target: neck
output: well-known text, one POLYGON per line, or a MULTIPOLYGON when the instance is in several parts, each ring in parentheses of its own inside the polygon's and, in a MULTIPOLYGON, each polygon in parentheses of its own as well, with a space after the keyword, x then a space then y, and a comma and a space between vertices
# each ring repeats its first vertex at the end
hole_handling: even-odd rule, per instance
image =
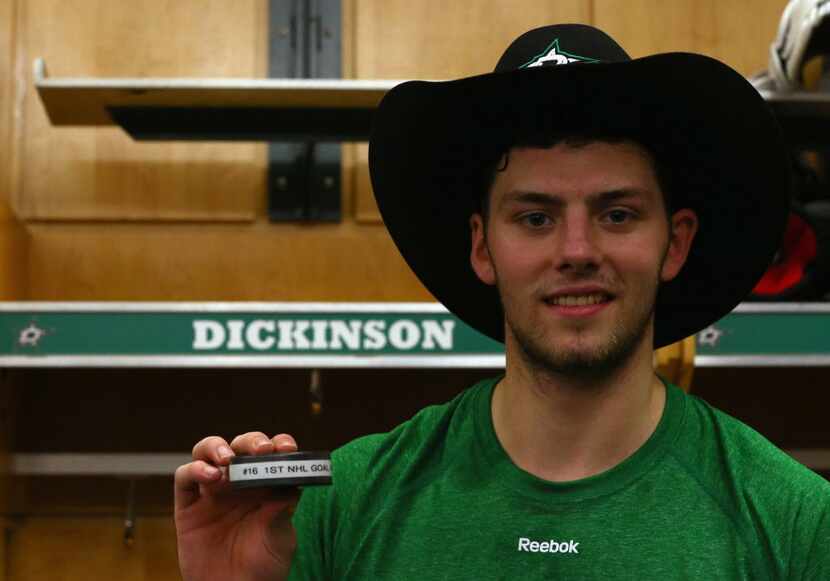
POLYGON ((492 403, 493 424, 498 438, 507 453, 516 465, 528 472, 548 481, 571 481, 598 474, 616 466, 640 448, 655 430, 663 411, 666 395, 662 382, 654 374, 650 336, 620 367, 602 376, 578 377, 539 371, 530 367, 507 345, 507 368, 505 377, 496 387, 492 403))

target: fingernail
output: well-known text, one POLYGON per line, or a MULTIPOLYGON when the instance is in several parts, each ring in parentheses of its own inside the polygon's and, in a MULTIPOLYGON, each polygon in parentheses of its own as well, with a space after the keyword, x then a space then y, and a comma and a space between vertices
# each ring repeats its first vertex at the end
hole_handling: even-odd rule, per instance
POLYGON ((271 444, 270 440, 266 439, 267 438, 263 438, 256 441, 255 447, 260 448, 267 446, 270 446, 271 444))
POLYGON ((291 438, 287 437, 283 437, 276 440, 276 445, 279 447, 291 447, 296 448, 296 444, 291 438))
POLYGON ((217 468, 213 466, 207 465, 209 466, 206 466, 204 471, 207 476, 212 478, 217 476, 217 475, 221 473, 221 471, 217 468))
POLYGON ((221 446, 218 451, 218 453, 221 459, 227 459, 233 457, 234 454, 230 448, 226 446, 221 446))

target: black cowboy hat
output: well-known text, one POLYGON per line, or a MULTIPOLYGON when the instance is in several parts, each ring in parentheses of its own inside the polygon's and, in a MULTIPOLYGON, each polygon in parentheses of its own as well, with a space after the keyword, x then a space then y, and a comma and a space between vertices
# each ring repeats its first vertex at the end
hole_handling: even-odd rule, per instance
POLYGON ((674 280, 661 285, 657 295, 654 348, 670 344, 702 329, 724 316, 749 294, 773 258, 785 226, 789 204, 790 168, 787 151, 776 121, 758 92, 737 72, 710 57, 686 53, 665 53, 632 60, 608 35, 587 25, 565 24, 534 29, 515 40, 500 59, 493 73, 445 82, 410 81, 397 86, 386 94, 375 114, 369 152, 372 185, 382 217, 402 255, 427 289, 455 315, 482 333, 503 342, 504 321, 497 289, 481 282, 470 267, 469 215, 478 211, 488 178, 503 153, 512 145, 544 133, 628 137, 645 145, 669 171, 672 208, 692 208, 699 217, 699 228, 685 266, 674 280))

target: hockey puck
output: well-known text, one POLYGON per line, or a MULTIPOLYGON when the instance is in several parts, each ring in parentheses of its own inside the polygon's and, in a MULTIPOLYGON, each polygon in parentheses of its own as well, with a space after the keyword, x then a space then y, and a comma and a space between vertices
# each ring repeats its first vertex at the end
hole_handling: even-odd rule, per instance
POLYGON ((234 488, 267 487, 285 487, 319 485, 328 485, 332 484, 330 452, 292 452, 278 454, 243 456, 238 456, 231 459, 229 470, 229 480, 234 488))

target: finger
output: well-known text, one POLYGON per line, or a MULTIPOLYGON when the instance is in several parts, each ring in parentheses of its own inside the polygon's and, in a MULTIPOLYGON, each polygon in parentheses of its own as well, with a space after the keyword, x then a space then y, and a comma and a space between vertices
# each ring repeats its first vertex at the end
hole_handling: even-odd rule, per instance
POLYGON ((272 438, 272 440, 274 447, 277 452, 290 452, 297 451, 298 447, 294 438, 288 434, 278 434, 272 438))
POLYGON ((228 465, 231 459, 234 455, 233 451, 224 439, 218 436, 210 436, 205 438, 196 444, 193 449, 192 454, 194 461, 201 460, 218 466, 223 465, 228 465))
POLYGON ((222 480, 222 473, 220 469, 203 461, 195 461, 190 463, 179 466, 175 472, 174 481, 174 501, 176 510, 183 510, 198 500, 199 496, 199 487, 201 484, 208 485, 222 480))
POLYGON ((266 435, 261 432, 250 432, 240 435, 234 438, 230 445, 234 453, 244 455, 264 454, 273 453, 274 449, 274 444, 266 435))

